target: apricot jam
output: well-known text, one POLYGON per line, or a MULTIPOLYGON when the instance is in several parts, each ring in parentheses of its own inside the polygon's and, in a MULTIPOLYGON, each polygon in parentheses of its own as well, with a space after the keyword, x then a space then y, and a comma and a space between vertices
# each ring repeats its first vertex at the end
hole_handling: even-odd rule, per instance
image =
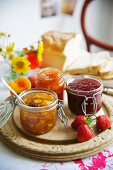
POLYGON ((63 100, 64 84, 64 82, 63 73, 59 70, 55 68, 50 67, 46 67, 48 68, 45 68, 38 72, 37 77, 37 88, 46 88, 50 90, 52 90, 57 93, 59 99, 63 100))
POLYGON ((103 88, 102 84, 100 80, 94 77, 88 76, 76 76, 76 78, 72 80, 71 80, 67 83, 66 92, 67 90, 68 100, 68 105, 71 112, 78 115, 79 114, 93 114, 100 110, 100 109, 102 105, 102 94, 103 88))
POLYGON ((20 97, 22 97, 24 104, 20 102, 19 101, 20 115, 20 121, 23 128, 26 132, 36 135, 40 135, 48 132, 55 126, 56 122, 56 115, 58 99, 56 94, 55 93, 50 91, 33 89, 34 90, 28 90, 20 94, 20 97))

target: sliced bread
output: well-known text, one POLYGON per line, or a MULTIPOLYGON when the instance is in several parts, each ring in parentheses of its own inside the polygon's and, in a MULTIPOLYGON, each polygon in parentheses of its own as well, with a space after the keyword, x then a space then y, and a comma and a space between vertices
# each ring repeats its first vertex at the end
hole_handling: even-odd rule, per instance
POLYGON ((109 79, 113 79, 113 61, 112 56, 111 58, 109 52, 105 51, 100 52, 93 54, 86 51, 82 49, 81 48, 81 52, 78 58, 75 58, 77 59, 73 62, 74 63, 70 65, 65 72, 65 73, 74 74, 86 74, 98 76, 102 79, 109 80, 109 79))
POLYGON ((106 63, 106 65, 102 68, 99 70, 99 73, 101 77, 106 77, 110 76, 110 78, 112 74, 113 76, 113 60, 111 57, 106 63))
POLYGON ((98 75, 100 70, 101 69, 105 67, 107 61, 108 62, 111 58, 109 52, 105 51, 101 51, 103 52, 97 52, 99 53, 92 54, 91 58, 90 71, 92 75, 98 75))
POLYGON ((74 74, 90 74, 90 68, 91 58, 91 54, 88 52, 82 49, 81 50, 81 55, 80 53, 79 57, 75 58, 77 59, 75 60, 74 61, 67 69, 66 71, 65 69, 65 73, 74 74))

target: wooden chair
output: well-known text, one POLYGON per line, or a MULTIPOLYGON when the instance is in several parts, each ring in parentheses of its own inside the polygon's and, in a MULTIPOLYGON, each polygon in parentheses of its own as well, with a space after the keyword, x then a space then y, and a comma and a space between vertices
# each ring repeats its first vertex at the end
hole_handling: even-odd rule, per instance
POLYGON ((92 44, 107 50, 112 51, 113 51, 113 45, 111 45, 109 44, 96 39, 89 34, 87 30, 85 22, 87 9, 89 5, 93 0, 85 0, 82 10, 81 15, 81 25, 84 36, 86 41, 87 49, 89 51, 92 49, 90 48, 92 44))

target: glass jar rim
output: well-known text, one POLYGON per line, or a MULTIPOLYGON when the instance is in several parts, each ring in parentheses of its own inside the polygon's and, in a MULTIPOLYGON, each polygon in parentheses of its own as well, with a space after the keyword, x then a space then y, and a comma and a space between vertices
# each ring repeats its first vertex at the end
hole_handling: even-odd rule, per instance
MULTIPOLYGON (((61 70, 58 69, 53 67, 45 67, 47 68, 40 69, 37 75, 42 78, 43 78, 43 76, 40 74, 44 71, 49 70, 54 70, 59 72, 61 74, 58 74, 58 78, 61 79, 59 78, 63 78, 63 72, 62 74, 61 70)), ((51 78, 53 80, 57 78, 51 78)), ((48 78, 46 78, 46 79, 47 79, 48 78)), ((45 77, 44 77, 44 78, 45 78, 45 77)))
POLYGON ((90 93, 99 92, 97 91, 103 90, 103 85, 101 79, 98 78, 94 76, 90 75, 76 75, 78 76, 73 76, 73 79, 71 76, 71 78, 68 82, 67 80, 66 87, 66 91, 71 91, 69 92, 77 93, 78 95, 78 91, 80 93, 90 93), (83 91, 85 90, 73 89, 68 86, 69 82, 70 83, 76 79, 76 80, 79 79, 84 79, 87 78, 95 80, 99 82, 100 84, 101 85, 97 88, 92 90, 83 91))
POLYGON ((34 89, 30 89, 26 90, 19 94, 19 97, 23 98, 23 97, 28 95, 29 94, 37 92, 47 93, 53 95, 55 100, 53 102, 46 106, 37 107, 33 107, 26 105, 19 100, 18 102, 18 106, 23 109, 33 111, 41 111, 41 110, 45 111, 50 109, 56 106, 58 102, 58 98, 56 93, 54 91, 45 89, 43 88, 44 89, 40 88, 32 88, 34 89))

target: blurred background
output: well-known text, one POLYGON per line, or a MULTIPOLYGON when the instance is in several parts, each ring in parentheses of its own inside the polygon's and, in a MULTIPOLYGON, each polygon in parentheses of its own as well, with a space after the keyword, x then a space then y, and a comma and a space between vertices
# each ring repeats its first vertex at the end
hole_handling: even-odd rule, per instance
MULTIPOLYGON (((71 12, 66 12, 64 8, 66 1, 58 0, 57 1, 53 0, 0 0, 0 31, 11 33, 12 40, 16 42, 16 46, 20 48, 28 45, 38 40, 42 34, 50 30, 55 30, 67 32, 71 32, 82 33, 81 25, 80 20, 81 12, 84 2, 84 0, 77 0, 73 1, 71 0, 70 2, 74 3, 74 7, 71 12), (47 7, 49 7, 49 10, 47 10, 47 7), (50 7, 51 5, 54 5, 50 8, 50 7), (53 13, 50 12, 53 10, 53 13)), ((86 18, 86 24, 88 32, 93 36, 98 39, 108 43, 113 44, 113 0, 94 0, 88 8, 86 18)), ((95 52, 100 50, 100 49, 96 47, 92 47, 92 51, 95 52)), ((83 48, 86 48, 86 44, 84 40, 83 41, 83 48)))

